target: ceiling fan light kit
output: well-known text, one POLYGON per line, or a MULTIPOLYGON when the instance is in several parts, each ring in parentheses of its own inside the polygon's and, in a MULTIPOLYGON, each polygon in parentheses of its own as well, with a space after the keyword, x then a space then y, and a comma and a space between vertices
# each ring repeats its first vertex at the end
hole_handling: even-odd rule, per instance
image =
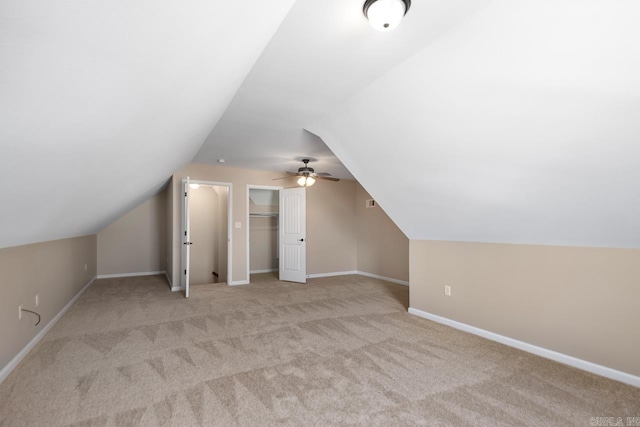
POLYGON ((411 5, 411 0, 366 0, 363 7, 363 12, 372 27, 377 30, 385 32, 393 29, 398 26, 401 21, 408 11, 411 5))
POLYGON ((313 185, 316 181, 312 176, 300 176, 297 180, 297 184, 302 187, 309 187, 313 185))
POLYGON ((331 177, 331 174, 327 173, 316 173, 314 169, 308 166, 311 159, 306 158, 302 160, 305 166, 298 168, 298 172, 285 172, 290 176, 278 178, 274 178, 274 180, 284 179, 292 177, 296 177, 296 182, 298 186, 305 187, 309 187, 315 184, 316 180, 326 180, 335 182, 340 181, 340 179, 331 177))

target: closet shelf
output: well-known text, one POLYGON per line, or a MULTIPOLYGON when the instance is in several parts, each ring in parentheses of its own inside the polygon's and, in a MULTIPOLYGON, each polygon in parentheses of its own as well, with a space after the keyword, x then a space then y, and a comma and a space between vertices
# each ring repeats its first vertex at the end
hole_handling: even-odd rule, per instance
POLYGON ((252 217, 277 217, 280 215, 277 213, 250 213, 249 216, 252 217))

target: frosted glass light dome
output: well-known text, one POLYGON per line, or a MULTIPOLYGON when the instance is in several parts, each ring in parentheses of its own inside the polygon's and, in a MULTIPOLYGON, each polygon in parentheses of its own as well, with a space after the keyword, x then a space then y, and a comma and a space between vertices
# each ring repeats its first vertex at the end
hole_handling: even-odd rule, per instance
POLYGON ((371 26, 378 31, 389 31, 397 27, 408 10, 410 6, 410 0, 367 0, 364 5, 364 12, 371 26))
POLYGON ((297 184, 302 187, 308 187, 312 186, 315 182, 316 181, 313 177, 309 176, 300 176, 297 180, 297 184))

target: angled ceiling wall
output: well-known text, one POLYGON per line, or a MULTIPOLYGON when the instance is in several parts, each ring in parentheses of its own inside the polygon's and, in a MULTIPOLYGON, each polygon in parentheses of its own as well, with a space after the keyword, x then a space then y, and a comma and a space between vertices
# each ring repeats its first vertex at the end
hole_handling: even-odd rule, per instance
POLYGON ((290 0, 206 1, 202 0, 105 2, 94 0, 80 2, 7 0, 0 4, 0 226, 0 248, 94 233, 160 189, 175 170, 191 161, 294 2, 290 0))
POLYGON ((215 164, 218 158, 225 158, 227 166, 278 171, 294 171, 301 166, 300 160, 305 157, 315 159, 311 164, 316 170, 330 173, 338 178, 353 179, 349 172, 319 138, 303 130, 304 125, 357 92, 468 17, 488 4, 489 0, 434 0, 415 2, 401 27, 390 33, 382 33, 372 29, 362 11, 364 0, 298 0, 293 7, 239 89, 217 126, 213 130, 196 156, 195 162, 215 164))
POLYGON ((628 1, 601 2, 595 1, 516 2, 504 0, 496 1, 306 127, 322 138, 410 239, 422 239, 640 248, 640 166, 640 27, 640 3, 628 1))
POLYGON ((303 125, 321 138, 410 238, 451 240, 640 247, 640 202, 635 183, 639 181, 640 94, 639 3, 630 0, 529 2, 500 0, 416 2, 400 27, 391 33, 375 33, 365 25, 360 0, 333 0, 321 3, 310 0, 287 0, 235 2, 191 0, 184 2, 38 2, 7 0, 0 8, 0 247, 94 233, 163 187, 172 172, 192 160, 203 144, 199 159, 213 162, 224 147, 258 156, 245 162, 272 162, 282 169, 296 166, 280 163, 300 147, 317 147, 316 138, 301 131, 303 125), (295 138, 268 137, 283 117, 295 138), (333 20, 330 25, 308 25, 320 16, 333 20), (273 159, 252 148, 263 146, 273 159))

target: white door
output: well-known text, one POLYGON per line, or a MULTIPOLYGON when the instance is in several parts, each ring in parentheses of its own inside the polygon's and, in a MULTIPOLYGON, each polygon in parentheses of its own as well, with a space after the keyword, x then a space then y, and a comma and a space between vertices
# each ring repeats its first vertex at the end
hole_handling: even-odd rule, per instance
POLYGON ((280 236, 279 241, 280 246, 279 251, 280 258, 279 265, 279 280, 302 283, 306 283, 306 189, 302 187, 297 188, 287 189, 280 190, 279 201, 279 215, 280 221, 279 232, 280 236))
POLYGON ((185 297, 189 298, 189 275, 190 253, 190 248, 191 244, 190 233, 189 209, 190 179, 188 176, 183 182, 183 228, 182 265, 183 270, 182 279, 182 284, 185 290, 185 297))

